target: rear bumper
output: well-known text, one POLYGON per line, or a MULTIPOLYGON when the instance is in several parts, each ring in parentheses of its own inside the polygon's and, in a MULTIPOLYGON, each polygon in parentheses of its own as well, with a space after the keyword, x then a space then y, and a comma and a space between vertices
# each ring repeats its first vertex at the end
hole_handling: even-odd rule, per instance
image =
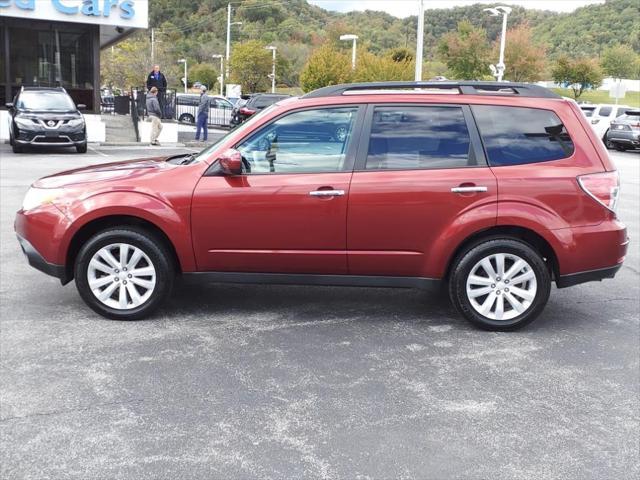
POLYGON ((556 282, 557 288, 565 288, 588 282, 597 281, 614 278, 616 274, 623 264, 621 262, 620 264, 610 267, 594 270, 559 276, 556 282))
POLYGON ((607 140, 613 143, 618 143, 626 145, 636 146, 640 146, 640 135, 631 131, 612 131, 610 130, 607 135, 607 140))
POLYGON ((25 255, 30 266, 46 274, 60 279, 63 284, 68 283, 65 265, 58 265, 47 262, 41 254, 25 239, 18 235, 17 238, 22 250, 25 255))
POLYGON ((630 241, 628 237, 626 227, 617 220, 613 219, 594 226, 578 227, 571 229, 555 230, 556 234, 562 232, 563 249, 557 251, 559 264, 559 271, 556 277, 556 283, 559 289, 592 281, 599 281, 609 278, 613 278, 624 262, 630 241))

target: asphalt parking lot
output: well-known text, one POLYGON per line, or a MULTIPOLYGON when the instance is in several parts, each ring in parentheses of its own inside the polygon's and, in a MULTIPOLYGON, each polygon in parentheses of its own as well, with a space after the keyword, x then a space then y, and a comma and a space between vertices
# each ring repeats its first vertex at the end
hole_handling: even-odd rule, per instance
POLYGON ((72 284, 65 286, 27 266, 13 233, 13 217, 30 183, 43 175, 78 166, 186 150, 135 147, 90 149, 87 155, 60 153, 13 155, 7 145, 0 145, 0 279, 0 447, 0 476, 4 479, 197 479, 300 478, 357 479, 533 478, 538 479, 634 479, 639 477, 640 356, 640 153, 611 153, 623 178, 619 215, 627 225, 632 242, 627 260, 616 279, 553 292, 544 314, 525 330, 509 334, 478 331, 457 316, 444 296, 408 290, 230 285, 182 285, 155 319, 129 323, 104 320, 85 307, 72 284))

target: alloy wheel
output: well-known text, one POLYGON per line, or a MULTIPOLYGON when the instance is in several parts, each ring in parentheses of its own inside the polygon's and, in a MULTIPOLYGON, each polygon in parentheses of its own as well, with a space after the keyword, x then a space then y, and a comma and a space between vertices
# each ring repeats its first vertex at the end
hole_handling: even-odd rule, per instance
POLYGON ((475 264, 468 275, 466 283, 466 294, 473 308, 481 315, 492 320, 510 320, 526 312, 531 306, 536 296, 537 290, 536 274, 528 262, 517 255, 506 253, 498 253, 487 256, 475 264))
POLYGON ((99 249, 92 257, 87 268, 87 278, 90 289, 99 301, 110 308, 121 310, 129 310, 143 305, 152 295, 156 286, 156 269, 146 253, 136 246, 125 243, 114 243, 99 249))

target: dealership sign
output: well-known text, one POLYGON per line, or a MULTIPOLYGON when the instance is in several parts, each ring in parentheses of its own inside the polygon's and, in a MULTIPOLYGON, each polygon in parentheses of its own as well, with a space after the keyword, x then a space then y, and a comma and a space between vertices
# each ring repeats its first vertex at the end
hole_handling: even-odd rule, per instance
POLYGON ((148 0, 0 0, 0 16, 7 16, 32 19, 110 25, 134 28, 148 28, 148 0))

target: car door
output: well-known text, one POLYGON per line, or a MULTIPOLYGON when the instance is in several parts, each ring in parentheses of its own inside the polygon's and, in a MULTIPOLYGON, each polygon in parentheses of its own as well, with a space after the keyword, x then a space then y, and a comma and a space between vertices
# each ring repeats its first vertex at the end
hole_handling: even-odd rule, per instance
POLYGON ((231 117, 231 112, 233 108, 232 104, 225 99, 217 97, 211 97, 210 111, 209 120, 209 124, 218 125, 229 126, 231 117))
POLYGON ((304 109, 284 114, 235 145, 243 158, 244 173, 236 176, 205 175, 195 188, 192 205, 192 233, 198 268, 202 271, 327 274, 343 274, 347 272, 346 244, 346 220, 348 195, 362 110, 357 106, 304 109))
POLYGON ((497 181, 487 165, 478 133, 467 105, 417 105, 369 105, 349 197, 347 237, 349 273, 356 275, 372 275, 440 277, 444 261, 440 252, 471 231, 495 225, 497 212, 497 181))

